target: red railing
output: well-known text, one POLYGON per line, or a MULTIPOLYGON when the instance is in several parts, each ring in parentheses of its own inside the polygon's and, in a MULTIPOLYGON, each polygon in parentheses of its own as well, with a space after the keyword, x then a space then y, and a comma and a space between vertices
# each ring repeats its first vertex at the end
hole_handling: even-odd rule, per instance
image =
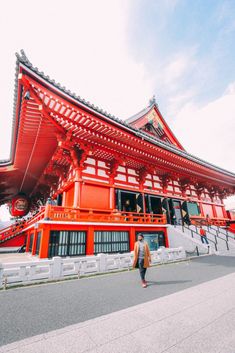
POLYGON ((192 224, 197 225, 213 225, 222 226, 226 226, 226 225, 229 220, 228 218, 209 218, 198 216, 190 216, 190 220, 192 224))
POLYGON ((162 214, 153 214, 132 212, 118 211, 116 210, 112 211, 93 209, 79 209, 64 207, 56 206, 52 206, 48 205, 45 214, 45 219, 57 221, 66 221, 89 222, 97 222, 128 223, 142 223, 153 224, 151 223, 160 224, 167 224, 166 216, 162 214))
POLYGON ((228 221, 230 220, 227 218, 211 218, 211 224, 213 225, 222 226, 226 226, 228 221))
POLYGON ((19 220, 14 224, 10 226, 0 230, 0 243, 8 240, 18 235, 23 233, 26 229, 43 219, 52 221, 85 222, 123 223, 156 224, 167 224, 166 216, 161 214, 152 214, 144 213, 130 212, 116 211, 118 210, 111 211, 95 209, 89 209, 83 208, 83 209, 63 207, 59 206, 47 205, 45 207, 41 207, 40 211, 38 214, 27 220, 19 220))
POLYGON ((18 220, 13 224, 12 225, 7 227, 0 230, 0 243, 2 243, 4 241, 6 241, 20 234, 26 229, 34 224, 40 220, 44 218, 45 211, 45 207, 41 207, 39 213, 27 220, 24 219, 18 220))

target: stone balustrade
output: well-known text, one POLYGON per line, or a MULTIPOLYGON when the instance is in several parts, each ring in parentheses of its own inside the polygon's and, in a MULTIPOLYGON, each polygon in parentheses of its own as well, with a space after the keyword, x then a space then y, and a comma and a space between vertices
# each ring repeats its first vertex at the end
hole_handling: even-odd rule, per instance
MULTIPOLYGON (((53 259, 43 260, 38 260, 34 262, 10 263, 0 264, 0 288, 18 284, 28 284, 48 280, 55 280, 73 276, 87 276, 92 274, 103 273, 120 270, 131 269, 133 260, 133 251, 132 253, 116 254, 99 254, 95 256, 77 257, 71 257, 67 258, 55 257, 53 259)), ((151 252, 152 264, 153 265, 183 260, 186 258, 185 250, 181 247, 177 248, 166 248, 162 247, 155 251, 151 252)))

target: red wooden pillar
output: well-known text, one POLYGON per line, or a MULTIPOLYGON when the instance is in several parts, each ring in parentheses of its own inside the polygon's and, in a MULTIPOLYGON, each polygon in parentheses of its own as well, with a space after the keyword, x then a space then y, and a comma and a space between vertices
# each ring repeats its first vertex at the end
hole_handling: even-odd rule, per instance
POLYGON ((114 182, 114 178, 117 173, 118 163, 115 170, 113 173, 112 172, 109 179, 110 185, 110 197, 109 206, 111 210, 114 210, 116 208, 115 201, 115 195, 114 182))
POLYGON ((50 225, 45 224, 44 223, 43 228, 39 229, 42 231, 41 240, 40 248, 39 253, 39 258, 48 258, 48 249, 49 245, 50 231, 50 225))
POLYGON ((28 231, 27 234, 26 243, 26 247, 25 251, 28 252, 29 252, 30 239, 31 233, 32 235, 31 231, 28 231))
POLYGON ((94 228, 93 226, 89 226, 88 228, 86 240, 86 255, 93 255, 94 253, 94 228))
POLYGON ((199 205, 200 213, 202 217, 205 217, 204 211, 202 206, 202 202, 200 201, 199 200, 199 205))
POLYGON ((213 217, 216 218, 217 218, 217 213, 216 208, 214 204, 212 204, 213 217))
POLYGON ((165 247, 168 248, 169 248, 169 241, 168 237, 167 228, 164 229, 165 243, 165 247))
POLYGON ((204 211, 202 206, 201 193, 202 192, 198 192, 197 194, 198 198, 198 203, 200 211, 201 216, 204 217, 205 217, 204 211))
POLYGON ((144 192, 140 193, 142 194, 143 206, 143 213, 146 213, 146 208, 145 201, 144 192))
POLYGON ((62 198, 62 207, 65 207, 66 205, 66 193, 64 190, 62 198))
POLYGON ((49 220, 50 218, 51 204, 46 203, 45 208, 45 213, 44 218, 45 220, 49 220))
POLYGON ((33 236, 32 251, 32 255, 35 255, 36 251, 37 237, 37 229, 34 229, 34 233, 33 231, 34 235, 33 236))
POLYGON ((77 168, 75 171, 75 175, 74 192, 74 198, 73 207, 75 208, 80 207, 80 202, 81 194, 80 196, 81 182, 81 169, 77 168))
POLYGON ((225 206, 226 205, 222 204, 222 208, 223 216, 224 218, 228 218, 227 212, 226 211, 225 206))
POLYGON ((133 227, 130 228, 129 237, 130 247, 130 251, 133 251, 134 250, 134 246, 136 239, 135 232, 135 228, 133 227))
POLYGON ((115 193, 113 185, 110 187, 110 202, 109 206, 111 210, 114 210, 115 208, 115 193))

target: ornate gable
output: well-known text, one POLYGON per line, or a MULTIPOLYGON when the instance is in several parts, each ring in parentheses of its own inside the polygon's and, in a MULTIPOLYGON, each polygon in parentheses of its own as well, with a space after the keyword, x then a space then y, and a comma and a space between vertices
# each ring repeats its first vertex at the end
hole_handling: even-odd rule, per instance
POLYGON ((172 145, 173 145, 182 150, 184 149, 171 130, 162 116, 154 99, 150 101, 150 106, 134 116, 130 118, 125 122, 129 123, 133 127, 145 132, 146 133, 172 145))

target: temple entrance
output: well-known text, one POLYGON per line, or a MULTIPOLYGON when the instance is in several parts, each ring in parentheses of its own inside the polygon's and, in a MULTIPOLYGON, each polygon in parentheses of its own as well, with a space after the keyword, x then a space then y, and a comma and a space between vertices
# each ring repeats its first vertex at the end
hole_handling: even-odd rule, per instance
POLYGON ((162 201, 162 209, 164 214, 166 215, 168 225, 169 224, 171 224, 171 214, 169 204, 169 200, 168 198, 164 198, 162 201))
POLYGON ((195 202, 184 201, 182 204, 182 209, 183 219, 185 223, 190 224, 190 216, 200 216, 200 209, 197 203, 195 202))
POLYGON ((178 200, 170 199, 169 202, 171 217, 171 224, 182 224, 182 217, 181 202, 178 200))
MULTIPOLYGON (((164 232, 162 231, 157 231, 153 232, 141 232, 144 236, 144 240, 146 241, 149 246, 150 251, 156 251, 159 247, 164 246, 165 246, 165 241, 164 232)), ((137 233, 136 231, 136 239, 137 237, 138 231, 137 233)))
POLYGON ((123 190, 116 190, 116 209, 121 210, 119 211, 133 212, 142 213, 143 211, 143 198, 141 193, 132 192, 123 190))
POLYGON ((145 195, 146 212, 149 213, 157 214, 161 214, 163 213, 162 206, 161 198, 156 196, 150 195, 145 195))
POLYGON ((33 242, 34 237, 34 233, 30 234, 29 250, 29 252, 32 252, 33 242))
POLYGON ((57 199, 57 206, 62 206, 62 194, 58 194, 57 199))
POLYGON ((165 198, 162 203, 163 209, 163 210, 166 214, 167 218, 167 222, 170 224, 182 224, 182 211, 181 204, 180 200, 168 198, 165 198))

